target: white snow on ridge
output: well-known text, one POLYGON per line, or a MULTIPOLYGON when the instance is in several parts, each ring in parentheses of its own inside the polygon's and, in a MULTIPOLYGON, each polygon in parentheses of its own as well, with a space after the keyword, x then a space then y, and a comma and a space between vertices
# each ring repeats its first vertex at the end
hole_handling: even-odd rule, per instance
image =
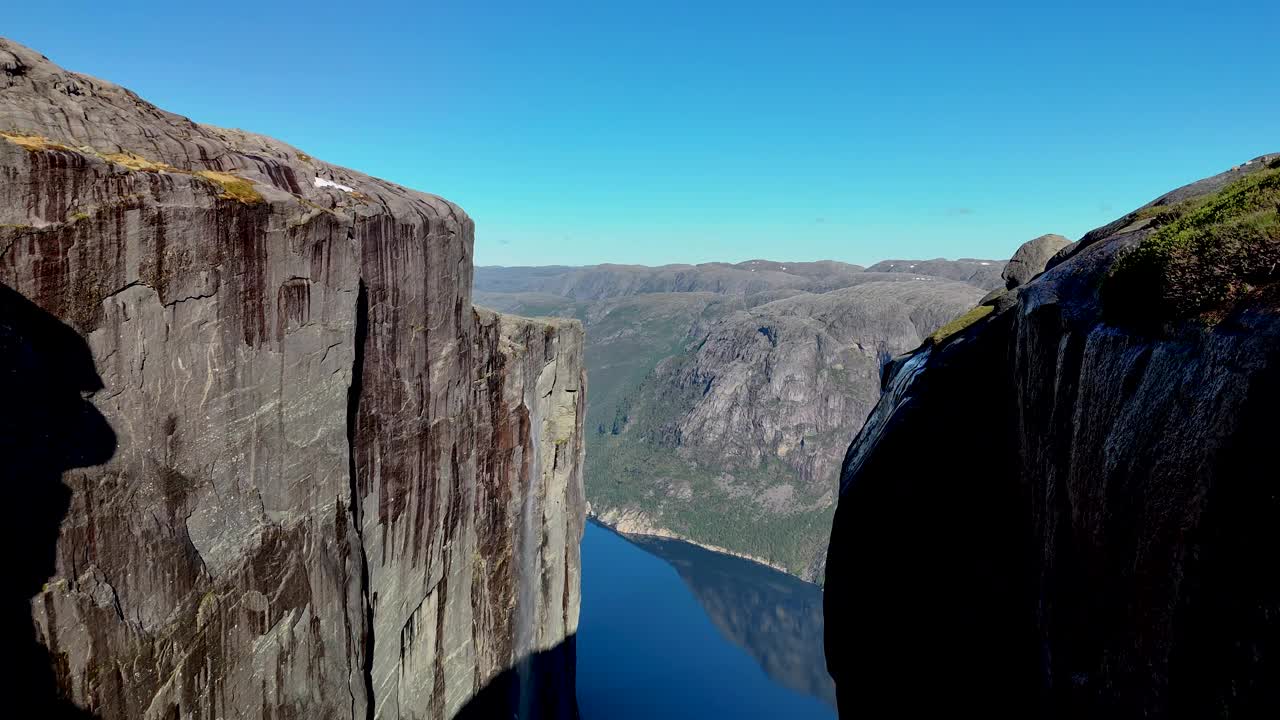
POLYGON ((354 192, 354 188, 320 177, 316 177, 314 180, 315 187, 320 188, 328 187, 350 193, 354 192))

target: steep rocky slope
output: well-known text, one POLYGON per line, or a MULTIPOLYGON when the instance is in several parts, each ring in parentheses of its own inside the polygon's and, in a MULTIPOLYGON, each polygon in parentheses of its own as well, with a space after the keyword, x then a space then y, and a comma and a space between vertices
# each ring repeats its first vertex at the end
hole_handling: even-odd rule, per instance
POLYGON ((825 595, 826 651, 843 715, 980 711, 986 715, 1030 717, 1206 718, 1275 717, 1280 708, 1280 582, 1273 566, 1280 547, 1280 508, 1274 480, 1272 415, 1280 399, 1280 157, 1273 154, 1174 192, 1059 251, 1039 278, 997 297, 941 338, 894 362, 885 376, 885 393, 846 456, 828 560, 825 595))
MULTIPOLYGON (((595 516, 626 533, 673 536, 756 559, 810 580, 820 580, 836 493, 835 471, 849 441, 878 397, 880 368, 887 359, 916 346, 929 334, 979 301, 987 287, 902 272, 868 272, 838 263, 790 263, 759 260, 733 265, 668 266, 661 268, 479 268, 479 303, 524 314, 574 316, 588 325, 586 359, 593 380, 588 415, 587 491, 595 516), (718 288, 717 292, 658 292, 651 279, 677 277, 686 288, 718 288), (591 279, 592 292, 572 297, 551 292, 576 293, 591 279)), ((997 281, 1003 263, 986 261, 997 281)))
POLYGON ((75 715, 79 707, 101 718, 443 718, 463 715, 574 717, 572 645, 578 607, 584 400, 581 325, 503 316, 471 309, 472 221, 451 203, 322 162, 270 138, 202 125, 158 109, 122 87, 65 71, 24 47, 0 39, 0 379, 6 399, 2 420, 5 488, 24 502, 5 546, 32 550, 19 563, 20 586, 5 591, 4 626, 16 639, 11 657, 25 673, 5 705, 41 716, 75 715))

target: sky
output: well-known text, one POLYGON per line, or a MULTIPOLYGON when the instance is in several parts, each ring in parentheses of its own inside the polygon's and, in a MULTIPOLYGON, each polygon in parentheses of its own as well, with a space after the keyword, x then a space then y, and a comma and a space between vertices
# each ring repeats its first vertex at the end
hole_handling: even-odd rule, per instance
POLYGON ((37 49, 64 67, 123 84, 159 106, 203 122, 269 134, 326 160, 446 197, 476 220, 476 264, 520 265, 832 259, 863 264, 889 258, 1008 257, 1021 242, 1050 231, 1076 238, 1171 189, 1280 148, 1280 2, 1179 3, 821 2, 620 2, 285 2, 149 3, 70 1, 53 10, 33 2, 6 9, 0 34, 37 49))

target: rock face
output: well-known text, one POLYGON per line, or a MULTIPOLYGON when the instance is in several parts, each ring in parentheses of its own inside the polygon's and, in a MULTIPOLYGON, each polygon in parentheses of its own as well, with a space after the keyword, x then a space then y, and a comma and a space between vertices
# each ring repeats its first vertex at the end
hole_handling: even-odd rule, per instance
MULTIPOLYGON (((1047 271, 951 334, 890 365, 884 394, 845 458, 828 562, 825 592, 826 651, 843 715, 948 713, 977 709, 990 716, 1065 718, 1189 718, 1274 717, 1280 710, 1280 581, 1273 564, 1280 547, 1280 506, 1274 484, 1272 414, 1280 398, 1280 309, 1272 267, 1250 272, 1231 298, 1195 314, 1163 314, 1170 295, 1127 292, 1133 260, 1175 254, 1154 268, 1178 269, 1179 252, 1214 258, 1215 265, 1195 264, 1199 272, 1235 267, 1235 243, 1271 237, 1269 248, 1280 247, 1275 206, 1280 189, 1280 156, 1269 156, 1175 192, 1089 235, 1056 257, 1047 271)), ((1175 292, 1185 276, 1157 277, 1175 292)))
MULTIPOLYGON (((591 373, 587 491, 595 517, 621 531, 669 536, 756 559, 810 581, 820 581, 837 489, 836 470, 849 441, 878 398, 881 367, 889 359, 916 346, 933 331, 980 300, 986 287, 906 272, 868 272, 840 263, 792 263, 757 260, 733 265, 714 263, 698 266, 559 268, 480 268, 478 302, 526 314, 566 314, 581 318, 588 326, 587 363, 591 373), (670 293, 671 286, 702 290, 670 293)), ((998 280, 999 262, 958 262, 970 273, 985 267, 998 280)))
POLYGON ((9 546, 35 550, 19 591, 6 591, 4 625, 14 630, 33 676, 10 707, 90 713, 99 718, 445 718, 459 716, 573 717, 573 640, 578 614, 585 397, 581 325, 501 316, 471 308, 472 221, 453 204, 319 161, 270 138, 197 124, 154 107, 122 87, 62 70, 27 48, 0 39, 0 347, 5 396, 31 400, 3 410, 4 448, 6 488, 19 486, 33 509, 9 546))

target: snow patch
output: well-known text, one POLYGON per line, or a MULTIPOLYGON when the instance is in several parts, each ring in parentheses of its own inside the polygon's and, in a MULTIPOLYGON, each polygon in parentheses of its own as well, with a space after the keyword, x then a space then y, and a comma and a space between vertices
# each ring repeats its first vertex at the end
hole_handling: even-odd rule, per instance
POLYGON ((316 177, 314 180, 315 187, 320 188, 328 187, 350 193, 355 192, 354 188, 320 177, 316 177))

